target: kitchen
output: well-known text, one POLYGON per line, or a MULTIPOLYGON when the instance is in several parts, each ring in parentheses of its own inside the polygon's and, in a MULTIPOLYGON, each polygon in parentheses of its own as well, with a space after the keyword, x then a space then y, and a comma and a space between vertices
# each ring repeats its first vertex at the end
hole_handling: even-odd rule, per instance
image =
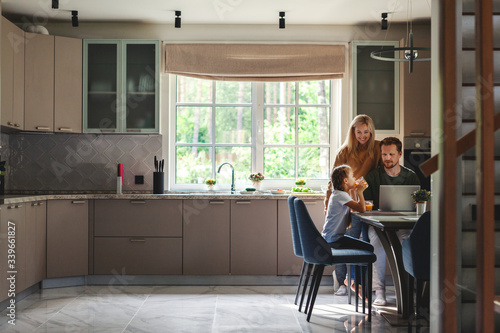
MULTIPOLYGON (((106 193, 114 191, 116 183, 114 164, 118 161, 125 164, 124 191, 132 196, 126 199, 134 199, 132 193, 152 193, 153 155, 167 160, 167 166, 171 165, 169 139, 171 99, 170 89, 172 82, 167 74, 163 72, 159 75, 161 93, 159 135, 154 135, 45 134, 32 134, 2 133, 2 159, 7 161, 7 173, 6 192, 12 194, 31 193, 55 193, 59 194, 102 193, 103 197, 95 198, 104 200, 106 193), (136 175, 144 175, 144 184, 136 184, 136 175)), ((182 29, 175 29, 172 24, 108 23, 84 23, 84 13, 80 11, 80 27, 72 28, 68 22, 45 24, 51 35, 90 39, 153 39, 170 42, 235 41, 252 43, 276 41, 322 43, 348 43, 354 40, 399 40, 405 36, 405 24, 394 24, 388 32, 373 31, 374 24, 350 26, 295 25, 291 23, 292 14, 287 15, 287 25, 285 30, 278 30, 275 25, 267 24, 253 26, 233 24, 214 24, 208 25, 187 23, 188 11, 184 11, 182 29)), ((414 73, 408 74, 406 68, 401 71, 399 133, 401 137, 423 132, 423 136, 430 136, 430 65, 422 63, 415 66, 414 73)), ((351 118, 349 81, 344 79, 342 93, 342 109, 339 117, 341 124, 338 137, 344 137, 346 128, 351 118)), ((430 24, 415 24, 415 31, 425 35, 416 40, 430 44, 430 24)), ((172 188, 172 178, 167 167, 167 179, 166 188, 172 188)), ((222 14, 230 14, 235 8, 222 14)), ((346 73, 351 74, 348 65, 346 73)), ((82 197, 74 197, 77 202, 82 197)), ((183 200, 191 197, 178 197, 183 200)), ((176 236, 175 232, 167 236, 176 236)), ((319 188, 320 182, 315 185, 319 188)))

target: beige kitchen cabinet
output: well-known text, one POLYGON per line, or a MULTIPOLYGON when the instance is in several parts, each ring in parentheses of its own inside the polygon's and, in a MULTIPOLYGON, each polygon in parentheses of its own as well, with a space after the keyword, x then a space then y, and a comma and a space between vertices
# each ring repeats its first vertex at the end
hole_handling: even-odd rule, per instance
POLYGON ((25 48, 25 130, 32 131, 53 131, 54 115, 54 36, 25 32, 26 43, 25 48))
POLYGON ((231 274, 240 275, 277 275, 277 204, 276 200, 231 200, 231 274))
POLYGON ((163 237, 182 237, 182 200, 95 200, 95 211, 94 236, 140 236, 163 237))
MULTIPOLYGON (((303 260, 295 256, 293 247, 290 218, 288 204, 288 200, 278 200, 278 275, 299 275, 301 271, 303 260)), ((322 231, 325 219, 324 210, 324 199, 316 200, 304 199, 307 209, 317 228, 320 232, 322 231)), ((324 275, 331 275, 334 267, 326 267, 325 270, 324 275)))
POLYGON ((230 272, 229 262, 230 254, 230 200, 183 200, 183 274, 188 275, 203 275, 207 274, 216 275, 228 275, 230 272))
POLYGON ((26 286, 29 287, 45 279, 46 277, 46 236, 46 224, 47 220, 46 215, 46 201, 29 202, 25 204, 26 228, 26 242, 28 244, 26 255, 26 286))
MULTIPOLYGON (((12 254, 16 257, 8 259, 15 259, 15 267, 6 266, 7 272, 2 269, 2 274, 6 273, 10 275, 7 271, 17 271, 15 280, 16 294, 26 289, 26 253, 30 251, 29 249, 32 245, 27 242, 26 237, 25 212, 25 208, 24 204, 13 204, 11 205, 2 205, 0 212, 0 219, 2 222, 3 229, 11 232, 15 232, 15 253, 12 254)), ((2 260, 7 260, 7 255, 4 253, 2 260)))
POLYGON ((182 200, 95 200, 94 205, 94 274, 182 274, 182 200))
POLYGON ((89 206, 87 200, 49 200, 47 203, 47 278, 65 277, 74 276, 88 275, 88 215, 89 206))
POLYGON ((82 84, 83 76, 82 72, 83 68, 83 47, 82 40, 73 38, 55 36, 54 63, 54 123, 53 128, 55 132, 82 133, 82 127, 83 111, 82 104, 82 84))
POLYGON ((148 275, 152 274, 167 275, 178 275, 182 274, 182 238, 154 237, 143 237, 132 236, 128 237, 94 237, 94 274, 121 275, 148 275))
POLYGON ((1 86, 1 125, 6 127, 20 130, 24 130, 24 58, 25 52, 24 31, 3 17, 1 17, 1 76, 2 85, 1 86))

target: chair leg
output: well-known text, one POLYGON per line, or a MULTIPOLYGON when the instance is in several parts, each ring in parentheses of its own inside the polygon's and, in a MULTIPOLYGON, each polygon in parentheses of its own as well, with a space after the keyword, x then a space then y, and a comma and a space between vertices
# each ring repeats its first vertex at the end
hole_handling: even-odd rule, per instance
POLYGON ((317 295, 324 270, 325 265, 317 265, 315 269, 315 276, 314 280, 315 280, 313 292, 311 301, 310 306, 308 310, 307 316, 307 320, 309 323, 315 301, 317 295))
POLYGON ((368 263, 367 268, 367 290, 368 296, 367 294, 368 302, 368 322, 371 322, 372 308, 372 277, 373 267, 372 263, 368 263))
POLYGON ((422 310, 422 300, 423 284, 423 280, 417 279, 416 280, 416 331, 419 332, 420 330, 420 318, 423 317, 421 312, 422 310))
POLYGON ((346 265, 347 271, 347 277, 348 285, 346 286, 348 294, 348 304, 351 304, 351 285, 350 287, 351 281, 351 277, 352 279, 351 272, 351 265, 346 265))
POLYGON ((302 286, 302 282, 306 271, 307 264, 304 260, 302 267, 302 269, 300 275, 298 286, 295 299, 294 304, 297 305, 300 292, 302 286))
POLYGON ((318 273, 318 266, 315 266, 314 269, 311 281, 309 288, 308 298, 307 299, 305 307, 304 312, 306 315, 308 313, 309 305, 310 304, 313 293, 316 283, 318 280, 317 271, 318 273))
POLYGON ((358 299, 359 281, 360 274, 359 270, 359 266, 356 265, 355 268, 355 311, 358 312, 358 299))
POLYGON ((302 305, 303 303, 307 288, 307 286, 312 269, 315 266, 312 264, 308 264, 306 275, 306 278, 303 286, 302 293, 299 305, 298 311, 301 312, 302 305))
POLYGON ((412 332, 412 324, 414 317, 415 319, 414 305, 414 301, 413 297, 414 291, 414 278, 409 273, 408 276, 408 304, 409 308, 408 315, 409 313, 408 320, 408 332, 412 332))
POLYGON ((360 267, 361 273, 361 277, 362 295, 362 308, 363 314, 365 313, 366 305, 365 298, 366 300, 366 271, 364 266, 362 266, 360 267))

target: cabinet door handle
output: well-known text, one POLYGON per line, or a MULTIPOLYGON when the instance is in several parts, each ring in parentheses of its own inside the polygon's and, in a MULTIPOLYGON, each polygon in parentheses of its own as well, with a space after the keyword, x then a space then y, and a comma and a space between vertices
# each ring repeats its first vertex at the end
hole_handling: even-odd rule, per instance
POLYGON ((237 199, 236 204, 251 204, 251 201, 247 200, 238 200, 237 199))
POLYGON ((209 204, 214 205, 220 204, 224 204, 224 200, 211 200, 210 199, 209 204))
POLYGON ((15 208, 21 208, 23 206, 21 205, 15 205, 15 208))
POLYGON ((18 208, 14 205, 6 207, 9 209, 13 209, 18 208))
POLYGON ((130 238, 130 242, 145 242, 147 241, 143 238, 130 238))
POLYGON ((68 132, 72 132, 72 128, 66 127, 61 127, 60 126, 59 131, 68 132))
POLYGON ((44 126, 36 126, 35 129, 40 130, 48 130, 46 131, 50 130, 50 127, 44 126))
POLYGON ((31 206, 37 206, 40 204, 36 203, 31 203, 31 206))
POLYGON ((133 204, 146 204, 146 201, 135 200, 131 200, 130 203, 133 204))
POLYGON ((12 126, 14 126, 17 125, 12 122, 7 122, 7 125, 12 126))
POLYGON ((84 204, 87 202, 84 200, 74 200, 70 203, 75 204, 84 204))
POLYGON ((16 124, 18 123, 14 124, 15 127, 20 127, 20 124, 16 124))
POLYGON ((38 205, 40 205, 40 206, 44 204, 44 202, 39 202, 38 205))

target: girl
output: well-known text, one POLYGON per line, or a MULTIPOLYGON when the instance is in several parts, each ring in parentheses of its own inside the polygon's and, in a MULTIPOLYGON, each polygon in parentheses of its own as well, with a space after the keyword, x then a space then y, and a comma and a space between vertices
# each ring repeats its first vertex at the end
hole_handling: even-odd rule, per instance
POLYGON ((365 212, 365 202, 363 192, 367 186, 366 181, 356 181, 353 175, 353 170, 347 165, 342 165, 333 169, 331 176, 331 182, 334 189, 331 195, 328 206, 324 225, 322 235, 332 248, 339 249, 357 249, 373 251, 373 246, 367 242, 345 235, 346 231, 350 224, 349 214, 351 209, 360 212, 365 212), (353 200, 348 193, 350 191, 356 191, 359 198, 358 201, 353 200))

